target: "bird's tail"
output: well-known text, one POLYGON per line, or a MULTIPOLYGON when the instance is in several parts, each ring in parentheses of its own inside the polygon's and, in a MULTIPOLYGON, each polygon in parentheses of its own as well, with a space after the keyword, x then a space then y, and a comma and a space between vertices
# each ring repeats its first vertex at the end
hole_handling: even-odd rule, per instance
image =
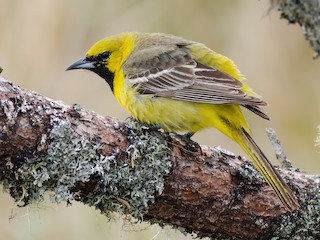
POLYGON ((296 209, 300 208, 299 202, 294 194, 287 184, 275 169, 261 150, 257 145, 250 135, 246 130, 242 128, 241 130, 237 131, 236 136, 234 138, 250 158, 261 174, 268 183, 273 189, 276 194, 283 204, 288 211, 292 211, 296 209))

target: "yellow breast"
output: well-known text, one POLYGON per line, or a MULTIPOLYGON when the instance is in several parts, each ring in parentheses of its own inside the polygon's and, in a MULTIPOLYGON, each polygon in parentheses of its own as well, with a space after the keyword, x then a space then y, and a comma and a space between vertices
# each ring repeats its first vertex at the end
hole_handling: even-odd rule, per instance
MULTIPOLYGON (((136 90, 126 85, 125 81, 122 80, 123 88, 116 85, 114 91, 119 102, 133 117, 143 122, 150 124, 159 125, 167 131, 182 131, 195 132, 208 127, 212 126, 212 121, 213 117, 211 105, 198 103, 186 102, 156 97, 151 96, 153 95, 143 95, 137 94, 136 90)), ((115 81, 118 83, 122 81, 115 81)))

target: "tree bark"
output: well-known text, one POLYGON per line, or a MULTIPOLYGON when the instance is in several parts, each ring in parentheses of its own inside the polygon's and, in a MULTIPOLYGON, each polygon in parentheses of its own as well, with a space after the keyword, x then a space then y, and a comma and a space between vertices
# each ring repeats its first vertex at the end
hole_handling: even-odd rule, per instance
POLYGON ((214 239, 272 239, 299 239, 320 239, 319 176, 305 174, 293 169, 279 169, 281 174, 299 198, 302 209, 288 214, 271 189, 249 161, 220 148, 201 146, 187 140, 176 134, 169 134, 150 126, 146 126, 132 120, 123 122, 88 111, 77 105, 68 106, 59 101, 55 101, 31 91, 22 89, 0 76, 0 182, 21 207, 44 199, 45 194, 49 194, 50 200, 54 202, 67 202, 78 201, 98 209, 107 215, 113 212, 132 215, 136 219, 164 225, 168 224, 188 233, 194 233, 199 237, 210 237, 214 239))

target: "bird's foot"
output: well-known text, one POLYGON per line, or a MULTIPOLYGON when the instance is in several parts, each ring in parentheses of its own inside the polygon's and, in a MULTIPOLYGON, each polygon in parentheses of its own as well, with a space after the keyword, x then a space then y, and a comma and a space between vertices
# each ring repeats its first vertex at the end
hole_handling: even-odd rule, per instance
POLYGON ((183 149, 195 155, 199 155, 199 153, 202 154, 202 150, 200 144, 196 142, 191 139, 191 138, 194 134, 194 132, 189 132, 182 135, 179 135, 179 138, 183 140, 185 144, 184 148, 183 149))

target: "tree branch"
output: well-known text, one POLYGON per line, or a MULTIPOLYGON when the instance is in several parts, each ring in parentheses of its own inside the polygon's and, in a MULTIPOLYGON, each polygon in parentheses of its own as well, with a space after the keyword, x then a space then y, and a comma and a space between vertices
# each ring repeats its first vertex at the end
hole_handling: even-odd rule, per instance
POLYGON ((52 202, 67 202, 78 201, 98 209, 105 215, 115 211, 124 214, 130 214, 137 219, 144 220, 162 225, 169 224, 188 232, 194 232, 200 237, 243 239, 269 239, 273 236, 277 236, 281 239, 294 239, 294 236, 311 236, 318 239, 320 230, 319 217, 319 176, 308 175, 294 170, 280 169, 281 174, 299 197, 303 209, 288 214, 275 195, 250 162, 245 159, 218 148, 201 147, 201 151, 191 143, 184 141, 179 135, 164 133, 153 127, 142 125, 134 121, 123 122, 85 110, 77 105, 68 106, 60 102, 49 99, 34 92, 22 89, 0 76, 0 181, 4 187, 21 206, 43 200, 47 192, 52 202))
POLYGON ((281 13, 281 17, 287 19, 290 24, 298 23, 299 24, 306 39, 310 44, 314 51, 314 57, 317 58, 320 56, 320 7, 319 0, 304 0, 300 1, 294 0, 270 0, 274 6, 274 2, 277 2, 278 9, 281 13))

